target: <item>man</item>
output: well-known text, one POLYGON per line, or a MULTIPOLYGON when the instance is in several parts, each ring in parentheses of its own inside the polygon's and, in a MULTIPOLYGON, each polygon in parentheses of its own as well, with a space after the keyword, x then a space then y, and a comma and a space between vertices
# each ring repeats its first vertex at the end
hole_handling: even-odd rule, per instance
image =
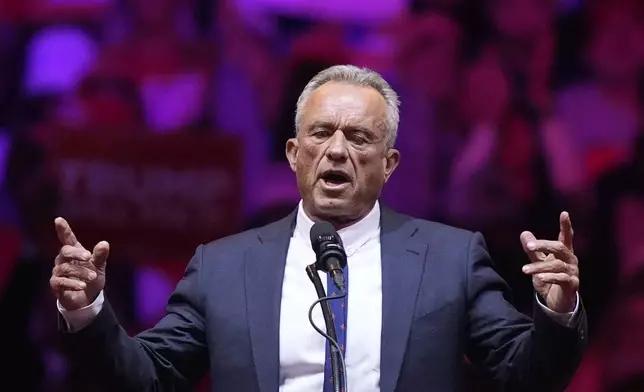
MULTIPOLYGON (((303 269, 315 259, 308 236, 314 221, 329 220, 339 232, 348 256, 348 298, 343 316, 347 323, 336 324, 339 338, 344 335, 349 391, 454 391, 460 389, 464 353, 472 362, 481 366, 502 390, 561 390, 570 379, 581 358, 585 342, 585 315, 576 291, 579 285, 577 261, 572 248, 572 230, 569 215, 561 213, 559 241, 538 240, 528 231, 520 236, 531 262, 523 268, 526 274, 532 275, 536 293, 534 322, 520 313, 507 301, 508 287, 493 269, 482 235, 397 214, 377 202, 382 188, 398 165, 400 154, 394 147, 399 117, 397 95, 377 73, 351 66, 336 66, 319 73, 305 88, 297 104, 295 137, 286 144, 286 154, 303 198, 296 211, 280 221, 198 247, 174 293, 170 297, 166 316, 153 328, 131 339, 120 327, 103 293, 109 243, 99 242, 90 253, 80 244, 65 219, 57 218, 56 227, 63 245, 56 259, 50 284, 58 299, 63 340, 70 355, 99 385, 118 391, 165 391, 189 389, 210 370, 213 391, 328 391, 330 384, 324 341, 307 322, 307 310, 317 296, 303 269)), ((316 324, 323 325, 320 311, 314 314, 316 324)))

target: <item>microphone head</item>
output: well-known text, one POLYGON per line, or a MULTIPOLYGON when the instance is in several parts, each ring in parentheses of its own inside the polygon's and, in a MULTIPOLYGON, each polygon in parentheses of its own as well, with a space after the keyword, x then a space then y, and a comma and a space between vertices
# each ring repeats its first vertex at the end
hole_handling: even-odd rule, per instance
POLYGON ((328 260, 337 260, 340 264, 340 268, 344 268, 346 265, 346 255, 340 237, 331 223, 325 221, 321 221, 314 224, 310 231, 310 238, 312 247, 317 257, 316 268, 326 272, 330 272, 329 268, 326 264, 328 260))
POLYGON ((333 242, 341 244, 341 240, 335 229, 332 224, 327 221, 320 221, 315 223, 312 227, 310 231, 310 238, 312 247, 317 254, 320 247, 323 243, 328 242, 333 242))

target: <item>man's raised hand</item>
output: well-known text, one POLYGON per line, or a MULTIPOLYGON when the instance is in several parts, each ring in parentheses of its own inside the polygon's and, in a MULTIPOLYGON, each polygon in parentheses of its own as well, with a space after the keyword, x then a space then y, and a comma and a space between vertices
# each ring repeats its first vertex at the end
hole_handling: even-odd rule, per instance
POLYGON ((68 310, 75 310, 88 306, 94 301, 105 285, 105 273, 106 263, 109 253, 109 244, 104 241, 98 243, 91 253, 83 247, 76 237, 67 221, 60 217, 55 219, 55 225, 58 237, 62 247, 55 259, 55 263, 50 280, 50 288, 60 303, 62 307, 68 310))
POLYGON ((559 221, 560 231, 557 241, 539 240, 530 232, 526 231, 521 234, 521 240, 524 250, 532 263, 524 265, 523 272, 532 276, 534 288, 546 302, 546 306, 556 312, 564 313, 573 311, 576 304, 577 294, 579 287, 579 268, 578 261, 573 248, 573 231, 570 217, 567 212, 561 212, 559 221))

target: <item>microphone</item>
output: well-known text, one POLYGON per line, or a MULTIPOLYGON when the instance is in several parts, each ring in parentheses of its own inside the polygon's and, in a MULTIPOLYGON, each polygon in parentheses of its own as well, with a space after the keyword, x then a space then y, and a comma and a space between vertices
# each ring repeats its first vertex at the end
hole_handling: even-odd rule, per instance
POLYGON ((336 287, 344 293, 346 293, 345 279, 343 269, 347 264, 347 258, 340 238, 331 223, 325 221, 321 221, 314 224, 310 231, 311 244, 316 256, 315 268, 330 274, 336 287))
POLYGON ((309 309, 309 321, 315 330, 327 339, 330 345, 330 351, 333 392, 347 392, 346 366, 341 348, 338 343, 336 330, 328 300, 346 297, 347 294, 343 269, 347 264, 347 258, 340 238, 330 222, 322 221, 314 224, 310 231, 311 244, 316 256, 316 262, 306 267, 307 274, 314 285, 318 298, 309 309), (325 292, 318 271, 322 270, 331 275, 334 284, 342 293, 333 299, 325 292), (321 306, 326 328, 326 333, 315 325, 312 316, 312 311, 318 302, 321 306))

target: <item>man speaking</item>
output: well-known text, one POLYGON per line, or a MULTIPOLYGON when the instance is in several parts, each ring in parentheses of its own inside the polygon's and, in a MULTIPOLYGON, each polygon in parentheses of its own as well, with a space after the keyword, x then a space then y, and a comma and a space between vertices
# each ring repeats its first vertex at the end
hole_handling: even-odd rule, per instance
MULTIPOLYGON (((586 338, 586 317, 577 292, 579 285, 578 261, 573 251, 573 234, 570 218, 564 211, 559 218, 560 234, 556 241, 536 239, 529 231, 519 237, 530 261, 522 270, 531 277, 536 291, 533 320, 523 315, 507 300, 509 289, 494 269, 482 235, 398 214, 377 201, 382 189, 398 165, 400 154, 394 147, 399 119, 398 96, 377 72, 350 66, 335 66, 320 73, 307 84, 297 103, 295 136, 286 143, 286 156, 295 174, 302 199, 296 211, 278 222, 199 246, 168 302, 167 313, 154 328, 130 338, 118 322, 103 291, 109 245, 101 241, 90 251, 80 244, 67 222, 60 217, 54 222, 62 245, 49 283, 58 300, 62 338, 70 359, 100 386, 111 391, 166 391, 189 390, 210 370, 213 392, 277 391, 288 392, 332 391, 327 343, 309 324, 308 309, 318 297, 304 270, 317 259, 308 236, 315 222, 329 221, 341 237, 348 262, 345 273, 348 295, 334 313, 338 339, 346 360, 348 392, 458 391, 462 386, 464 356, 481 368, 502 391, 561 391, 570 380, 582 356, 586 338)), ((319 307, 312 316, 317 325, 324 325, 319 307)))

